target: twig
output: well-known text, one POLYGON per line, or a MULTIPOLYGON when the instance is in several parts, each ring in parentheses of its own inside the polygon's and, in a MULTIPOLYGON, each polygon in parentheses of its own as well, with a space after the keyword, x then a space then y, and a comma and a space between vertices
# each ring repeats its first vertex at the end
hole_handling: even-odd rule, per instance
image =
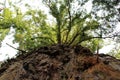
POLYGON ((12 48, 17 50, 23 53, 28 53, 26 51, 16 48, 11 45, 7 43, 6 44, 12 48))

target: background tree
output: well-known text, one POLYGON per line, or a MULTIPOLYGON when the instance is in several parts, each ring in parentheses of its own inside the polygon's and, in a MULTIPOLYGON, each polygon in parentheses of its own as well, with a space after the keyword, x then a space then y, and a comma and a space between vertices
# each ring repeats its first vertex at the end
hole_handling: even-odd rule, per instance
POLYGON ((115 43, 114 45, 115 45, 113 49, 107 54, 109 54, 118 58, 119 58, 120 54, 119 56, 119 47, 120 43, 119 45, 120 37, 120 30, 118 28, 119 28, 119 24, 118 23, 120 23, 120 8, 119 4, 120 6, 120 1, 118 0, 93 0, 93 6, 97 6, 98 7, 94 7, 93 10, 96 10, 92 13, 96 15, 96 20, 97 18, 100 22, 100 18, 101 20, 102 18, 101 23, 102 26, 107 26, 107 24, 110 28, 111 27, 108 31, 107 29, 107 34, 108 32, 107 36, 111 36, 109 37, 113 39, 111 40, 116 42, 115 43), (98 13, 102 13, 100 15, 96 14, 98 13), (116 29, 116 25, 118 24, 118 26, 116 29), (97 11, 96 13, 95 11, 96 11, 97 11))

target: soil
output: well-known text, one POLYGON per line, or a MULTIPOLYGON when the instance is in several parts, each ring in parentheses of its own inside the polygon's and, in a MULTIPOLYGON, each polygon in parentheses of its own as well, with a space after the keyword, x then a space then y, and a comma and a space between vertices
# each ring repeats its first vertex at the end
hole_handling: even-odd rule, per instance
POLYGON ((16 57, 17 58, 10 59, 5 62, 1 65, 0 72, 0 80, 120 80, 120 60, 108 55, 102 54, 97 55, 92 53, 89 49, 80 45, 79 45, 72 47, 64 45, 54 45, 50 46, 47 46, 38 48, 32 51, 27 53, 23 53, 16 57), (98 57, 98 61, 97 59, 98 57))

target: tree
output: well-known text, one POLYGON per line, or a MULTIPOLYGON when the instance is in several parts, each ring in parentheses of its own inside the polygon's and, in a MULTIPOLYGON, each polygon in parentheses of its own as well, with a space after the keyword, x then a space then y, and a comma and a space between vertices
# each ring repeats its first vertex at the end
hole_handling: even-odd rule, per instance
MULTIPOLYGON (((7 25, 6 28, 7 29, 8 29, 12 26, 15 30, 15 38, 14 42, 18 42, 20 44, 20 48, 23 49, 28 50, 39 46, 55 44, 60 44, 58 45, 65 44, 71 46, 80 44, 88 46, 88 42, 91 44, 95 44, 95 45, 99 43, 100 40, 101 42, 103 38, 110 38, 114 36, 113 33, 111 36, 111 31, 115 29, 115 25, 112 24, 114 24, 118 22, 119 21, 115 18, 118 18, 118 13, 115 13, 114 11, 114 15, 112 10, 114 10, 118 12, 119 9, 115 7, 119 4, 117 3, 116 2, 114 6, 114 2, 110 1, 109 2, 105 0, 107 2, 103 3, 101 0, 97 2, 96 0, 91 1, 92 3, 93 4, 91 12, 87 12, 87 10, 84 6, 89 2, 91 2, 88 0, 81 0, 83 1, 77 0, 43 0, 43 2, 49 10, 50 14, 48 15, 52 15, 53 19, 55 19, 54 23, 50 24, 46 21, 47 19, 47 15, 45 15, 45 13, 40 10, 33 10, 29 7, 32 7, 28 4, 26 4, 26 8, 27 6, 29 10, 24 14, 21 12, 20 8, 19 8, 14 5, 14 10, 13 12, 8 9, 10 15, 8 19, 8 22, 4 15, 3 19, 7 22, 7 24, 1 19, 3 23, 1 28, 4 29, 5 24, 7 25), (104 11, 104 15, 100 16, 98 14, 100 10, 104 11), (113 7, 108 7, 112 5, 113 7), (111 20, 115 20, 113 21, 111 23, 111 20), (111 5, 107 5, 108 4, 109 4, 111 5), (108 8, 110 9, 109 11, 108 8), (98 38, 100 39, 95 39, 98 38)), ((94 51, 96 49, 94 45, 90 48, 94 51)), ((5 13, 8 15, 9 14, 4 11, 5 12, 0 15, 2 15, 5 13)))
POLYGON ((119 46, 120 36, 120 30, 117 29, 119 28, 115 28, 117 24, 120 25, 117 23, 120 23, 120 17, 119 19, 120 13, 120 8, 119 4, 120 6, 120 1, 118 0, 94 0, 93 2, 94 6, 99 6, 95 8, 94 9, 98 12, 102 12, 102 13, 101 17, 99 14, 99 17, 94 10, 95 15, 96 14, 96 18, 98 19, 102 18, 104 23, 103 25, 109 24, 111 28, 112 29, 110 29, 107 31, 108 35, 113 39, 111 40, 116 42, 114 45, 116 46, 107 54, 109 54, 118 58, 119 58, 119 48, 118 44, 119 46))
POLYGON ((114 46, 110 52, 108 52, 108 54, 117 58, 120 59, 120 44, 116 42, 115 44, 114 42, 114 46))
MULTIPOLYGON (((80 7, 78 7, 78 11, 76 7, 76 10, 73 10, 73 9, 75 5, 76 4, 74 0, 70 0, 64 1, 66 0, 61 1, 57 0, 56 1, 52 0, 48 0, 44 1, 44 2, 50 10, 50 14, 56 19, 56 26, 55 26, 57 30, 56 29, 57 37, 57 43, 62 44, 66 44, 70 45, 74 43, 75 41, 76 43, 74 44, 78 44, 85 40, 87 40, 88 36, 89 36, 89 38, 93 35, 88 35, 89 31, 90 31, 94 30, 98 28, 99 24, 96 20, 92 19, 91 13, 85 13, 85 9, 81 10, 80 7), (86 21, 86 19, 91 19, 90 21, 86 21), (61 36, 62 35, 64 36, 61 36)), ((86 2, 81 2, 81 4, 83 4, 86 2)), ((79 6, 79 4, 77 5, 79 6)))
POLYGON ((120 14, 120 8, 119 4, 120 4, 119 0, 93 0, 93 7, 92 14, 94 14, 96 19, 100 22, 100 26, 101 25, 103 30, 107 30, 106 31, 102 31, 103 33, 107 33, 107 37, 108 36, 111 38, 118 37, 119 39, 119 32, 117 32, 115 31, 116 27, 116 25, 120 22, 119 18, 120 14), (111 28, 108 28, 109 27, 111 28))
POLYGON ((57 36, 57 42, 60 44, 69 44, 67 45, 76 44, 74 45, 82 43, 81 42, 95 38, 109 38, 113 37, 113 35, 111 36, 107 35, 111 33, 111 31, 115 29, 115 23, 119 22, 118 21, 117 18, 120 16, 117 16, 118 14, 118 9, 116 7, 119 3, 112 1, 107 1, 105 0, 105 2, 104 4, 101 0, 97 2, 97 0, 93 0, 92 2, 93 4, 92 11, 89 13, 87 13, 85 7, 84 9, 85 4, 90 0, 85 0, 81 1, 77 0, 62 0, 64 1, 58 0, 43 0, 44 4, 50 9, 50 13, 56 20, 56 24, 57 32, 56 30, 57 36), (104 12, 102 16, 100 15, 99 17, 98 13, 101 9, 104 12), (64 35, 63 37, 60 35, 64 35), (74 6, 76 5, 77 7, 74 6), (114 12, 112 11, 115 10, 114 12), (115 13, 116 11, 117 13, 115 13), (116 16, 116 18, 114 17, 116 16), (109 9, 111 10, 108 10, 109 9))

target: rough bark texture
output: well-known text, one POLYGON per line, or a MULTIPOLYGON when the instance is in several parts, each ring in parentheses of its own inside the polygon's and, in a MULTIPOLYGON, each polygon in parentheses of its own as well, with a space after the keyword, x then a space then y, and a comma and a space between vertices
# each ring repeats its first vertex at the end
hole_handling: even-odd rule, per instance
POLYGON ((27 54, 22 54, 17 57, 17 58, 9 60, 1 65, 0 72, 0 80, 120 80, 120 60, 115 59, 115 58, 108 55, 103 54, 99 54, 99 62, 97 62, 97 58, 95 54, 94 54, 87 48, 80 46, 70 47, 62 45, 60 46, 55 45, 53 46, 45 47, 41 47, 27 54))

